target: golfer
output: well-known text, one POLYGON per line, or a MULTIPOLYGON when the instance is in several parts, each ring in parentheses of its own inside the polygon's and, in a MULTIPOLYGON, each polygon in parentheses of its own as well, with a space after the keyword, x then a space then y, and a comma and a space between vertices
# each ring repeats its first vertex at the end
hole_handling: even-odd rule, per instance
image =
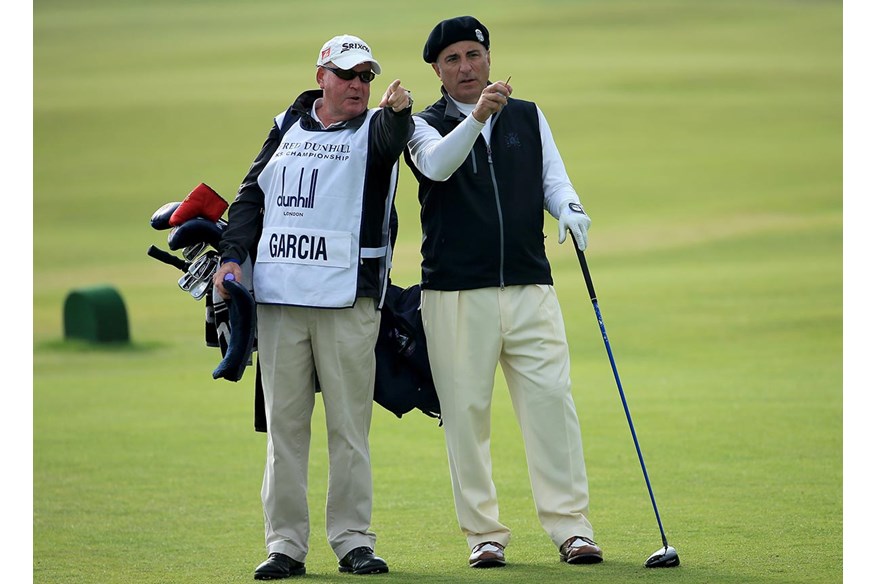
POLYGON ((323 44, 316 61, 317 89, 303 92, 288 110, 279 115, 229 210, 229 221, 221 242, 222 263, 213 280, 219 291, 226 273, 241 281, 243 261, 252 260, 252 284, 257 307, 257 334, 267 422, 267 459, 262 489, 268 559, 255 569, 254 579, 276 579, 304 575, 309 533, 307 478, 311 419, 315 401, 315 377, 319 382, 327 426, 329 467, 326 520, 327 540, 339 560, 339 571, 363 574, 388 572, 386 561, 374 555, 376 535, 371 532, 372 486, 369 446, 375 372, 375 347, 380 321, 379 303, 386 285, 390 254, 389 223, 397 179, 398 160, 412 132, 411 97, 397 79, 390 84, 376 109, 368 109, 371 83, 382 70, 369 45, 358 37, 342 34, 323 44))
POLYGON ((523 438, 532 490, 540 523, 557 547, 562 560, 572 564, 602 562, 602 552, 593 539, 593 529, 588 518, 589 493, 579 423, 571 394, 570 361, 563 320, 543 242, 544 210, 559 220, 559 242, 570 230, 580 250, 585 249, 590 222, 570 182, 544 116, 534 103, 511 98, 512 86, 504 81, 490 82, 490 39, 487 27, 469 15, 438 22, 426 40, 423 55, 442 82, 440 99, 414 116, 415 128, 404 157, 418 180, 422 228, 422 313, 432 372, 440 402, 457 517, 470 549, 469 566, 486 568, 505 565, 505 550, 512 533, 500 520, 496 490, 491 475, 490 413, 495 370, 501 364, 523 438))

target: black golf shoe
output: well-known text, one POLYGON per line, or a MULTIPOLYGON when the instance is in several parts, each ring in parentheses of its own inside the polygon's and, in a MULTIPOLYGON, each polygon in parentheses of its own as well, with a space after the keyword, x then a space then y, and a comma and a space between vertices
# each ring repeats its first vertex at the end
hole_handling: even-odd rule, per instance
POLYGON ((254 579, 259 580, 266 580, 283 579, 295 576, 301 576, 305 575, 306 571, 304 563, 299 562, 284 554, 274 552, 269 554, 268 559, 258 566, 255 570, 254 575, 254 579))
POLYGON ((375 556, 371 548, 363 546, 354 549, 347 554, 339 562, 339 572, 346 573, 352 573, 357 575, 387 573, 389 569, 387 564, 382 558, 375 556))

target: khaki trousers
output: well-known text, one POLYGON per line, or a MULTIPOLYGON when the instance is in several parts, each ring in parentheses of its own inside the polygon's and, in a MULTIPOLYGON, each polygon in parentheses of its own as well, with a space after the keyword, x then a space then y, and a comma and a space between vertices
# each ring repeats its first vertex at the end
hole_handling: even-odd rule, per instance
POLYGON ((593 529, 588 519, 589 494, 579 422, 571 393, 570 362, 561 310, 553 286, 531 285, 457 291, 422 291, 422 313, 431 367, 441 406, 457 518, 470 548, 487 540, 507 545, 512 533, 500 521, 496 490, 491 476, 490 429, 492 391, 497 365, 502 367, 524 443, 531 487, 540 523, 557 547, 574 534, 593 538, 593 529))
POLYGON ((376 535, 369 531, 372 511, 372 480, 368 437, 371 423, 375 367, 374 351, 381 317, 373 299, 359 298, 354 307, 343 309, 316 309, 258 304, 258 342, 267 420, 267 459, 261 492, 265 518, 266 546, 269 553, 280 552, 304 563, 308 551, 309 521, 307 494, 307 476, 312 414, 315 402, 314 381, 317 372, 324 405, 328 439, 329 471, 326 511, 327 540, 339 559, 360 545, 374 548, 376 535))

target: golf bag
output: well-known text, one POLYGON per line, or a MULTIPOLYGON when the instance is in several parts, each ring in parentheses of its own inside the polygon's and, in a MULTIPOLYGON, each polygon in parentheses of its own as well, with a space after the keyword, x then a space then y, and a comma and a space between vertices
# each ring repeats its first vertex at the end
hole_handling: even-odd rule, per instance
POLYGON ((207 346, 219 348, 223 358, 216 370, 216 378, 222 377, 231 381, 239 381, 246 366, 252 364, 252 352, 258 348, 254 333, 254 312, 241 294, 237 294, 236 306, 231 307, 213 290, 212 277, 219 265, 219 243, 227 222, 220 217, 230 205, 206 183, 200 183, 180 202, 169 202, 157 209, 150 219, 150 226, 159 231, 168 230, 167 243, 171 251, 182 250, 183 259, 152 246, 146 252, 152 257, 177 268, 184 272, 178 283, 182 290, 190 293, 195 300, 205 299, 205 341, 207 346), (240 321, 239 328, 248 329, 232 340, 232 313, 240 321), (251 334, 253 339, 250 345, 248 338, 251 334))
MULTIPOLYGON (((150 223, 155 230, 169 230, 168 247, 173 251, 182 250, 184 259, 151 245, 147 255, 184 271, 178 286, 197 300, 205 299, 205 341, 207 346, 219 348, 222 358, 212 377, 236 381, 241 379, 246 367, 255 363, 254 428, 261 433, 267 430, 260 366, 253 355, 258 351, 251 283, 252 265, 248 259, 242 266, 244 283, 234 287, 231 301, 227 302, 213 289, 212 277, 219 265, 218 245, 227 223, 221 217, 228 205, 212 188, 201 182, 182 202, 168 202, 153 213, 150 223)), ((419 311, 420 291, 419 284, 405 289, 389 283, 381 311, 381 325, 375 350, 376 366, 374 401, 400 418, 415 408, 430 417, 440 418, 440 407, 429 367, 425 336, 419 311)), ((397 230, 397 216, 393 207, 391 215, 392 244, 397 230)), ((315 378, 314 391, 320 391, 319 380, 315 378)))

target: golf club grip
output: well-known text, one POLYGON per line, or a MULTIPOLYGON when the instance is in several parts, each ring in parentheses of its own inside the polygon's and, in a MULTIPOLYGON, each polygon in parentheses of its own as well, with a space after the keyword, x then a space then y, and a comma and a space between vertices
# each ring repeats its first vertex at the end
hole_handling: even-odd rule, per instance
POLYGON ((189 263, 179 258, 152 245, 147 251, 147 255, 172 266, 176 267, 185 273, 188 269, 189 263))
POLYGON ((597 298, 592 280, 584 254, 576 245, 574 247, 585 281, 591 301, 596 302, 597 298))

